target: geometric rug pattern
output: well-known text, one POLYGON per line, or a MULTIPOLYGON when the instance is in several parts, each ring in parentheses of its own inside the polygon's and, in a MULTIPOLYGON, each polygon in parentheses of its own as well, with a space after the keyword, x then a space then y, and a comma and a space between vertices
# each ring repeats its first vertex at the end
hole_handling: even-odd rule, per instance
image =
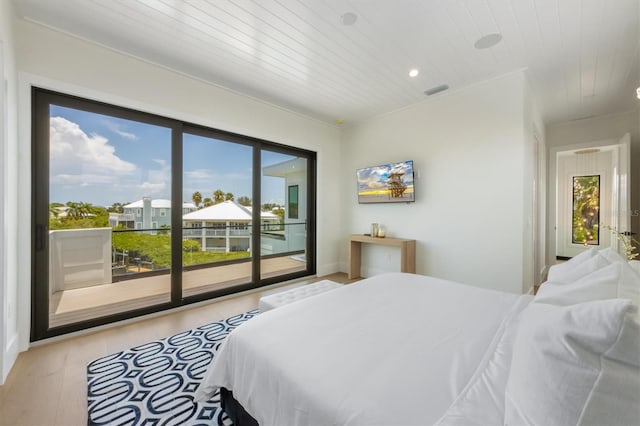
POLYGON ((230 421, 221 409, 218 395, 204 403, 194 402, 194 394, 224 339, 234 328, 258 314, 257 309, 156 341, 138 346, 93 361, 87 365, 88 391, 88 425, 145 425, 231 425, 230 421))

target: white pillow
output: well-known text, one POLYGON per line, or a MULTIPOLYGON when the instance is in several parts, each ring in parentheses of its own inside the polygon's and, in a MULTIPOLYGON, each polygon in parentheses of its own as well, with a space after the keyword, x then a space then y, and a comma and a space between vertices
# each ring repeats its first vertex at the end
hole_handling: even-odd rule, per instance
POLYGON ((597 251, 595 248, 591 248, 575 256, 567 261, 563 263, 554 265, 549 268, 547 279, 550 281, 557 281, 562 282, 562 279, 558 280, 562 275, 572 270, 585 261, 596 255, 597 251))
POLYGON ((594 250, 594 254, 578 263, 568 263, 555 265, 549 270, 548 279, 549 282, 560 283, 571 283, 591 273, 609 265, 612 263, 608 258, 594 250), (560 269, 556 268, 564 265, 568 265, 571 266, 560 269))
POLYGON ((627 261, 626 257, 621 255, 612 248, 610 246, 609 248, 603 249, 598 251, 599 254, 603 256, 611 262, 611 263, 620 261, 621 262, 625 262, 627 261))
POLYGON ((636 305, 640 304, 640 276, 631 268, 627 262, 616 262, 588 274, 576 281, 569 284, 563 283, 547 282, 541 286, 533 302, 560 305, 569 305, 588 301, 618 298, 631 299, 636 305))
POLYGON ((628 425, 637 424, 640 417, 640 324, 629 315, 632 305, 629 300, 612 299, 578 304, 566 307, 532 303, 525 309, 515 342, 512 363, 505 395, 505 425, 628 425))
POLYGON ((538 290, 534 302, 565 306, 588 301, 620 298, 632 300, 636 305, 640 304, 640 277, 627 262, 616 262, 590 273, 570 284, 549 282, 544 283, 538 290))

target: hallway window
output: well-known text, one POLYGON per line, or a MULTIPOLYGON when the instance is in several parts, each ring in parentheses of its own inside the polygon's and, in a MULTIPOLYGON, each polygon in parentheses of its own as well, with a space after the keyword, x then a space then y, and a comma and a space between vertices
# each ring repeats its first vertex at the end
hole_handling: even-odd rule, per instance
POLYGON ((573 179, 573 196, 572 241, 574 244, 595 245, 599 245, 600 189, 600 175, 592 175, 590 176, 575 176, 573 179))

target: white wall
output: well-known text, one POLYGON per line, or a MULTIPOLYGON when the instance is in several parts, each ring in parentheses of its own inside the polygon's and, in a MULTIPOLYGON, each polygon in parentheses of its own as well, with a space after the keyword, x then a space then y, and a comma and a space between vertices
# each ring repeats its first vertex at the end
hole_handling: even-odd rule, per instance
MULTIPOLYGON (((346 128, 343 135, 342 196, 344 222, 342 230, 341 270, 346 271, 348 234, 368 232, 371 221, 384 224, 388 236, 417 239, 417 272, 489 288, 518 293, 522 293, 525 203, 523 171, 525 152, 524 96, 525 77, 523 72, 517 72, 466 89, 432 98, 411 107, 375 118, 361 124, 346 128), (357 201, 355 172, 357 168, 410 159, 414 161, 417 174, 415 181, 416 202, 412 204, 375 204, 359 205, 357 201)), ((367 276, 387 271, 399 270, 399 254, 391 248, 364 246, 363 253, 363 274, 367 276)))
POLYGON ((0 303, 0 385, 4 382, 17 356, 18 350, 17 305, 17 266, 18 252, 17 248, 18 206, 17 168, 17 98, 17 78, 14 49, 13 20, 12 2, 2 1, 0 5, 0 39, 2 59, 0 61, 0 83, 4 87, 0 91, 0 141, 0 303))
MULTIPOLYGON (((555 152, 565 147, 587 144, 595 145, 616 143, 626 132, 631 134, 631 211, 640 211, 640 160, 640 105, 636 110, 600 116, 579 120, 551 124, 546 127, 546 139, 549 152, 549 162, 547 188, 548 196, 547 200, 548 210, 547 261, 549 265, 555 263, 555 235, 556 193, 555 189, 556 181, 555 158, 555 152)), ((631 230, 640 234, 640 215, 631 215, 631 230)))
MULTIPOLYGON (((202 82, 171 71, 28 22, 15 20, 17 65, 20 74, 20 154, 20 183, 12 189, 20 192, 19 209, 25 212, 31 211, 30 198, 30 84, 154 113, 315 151, 318 159, 317 210, 318 215, 317 242, 317 275, 335 272, 338 267, 337 246, 342 242, 334 229, 339 229, 340 217, 334 214, 340 187, 333 168, 339 161, 339 128, 202 82)), ((20 276, 11 282, 20 287, 20 346, 23 351, 28 346, 30 297, 30 256, 29 215, 23 215, 20 224, 21 233, 18 252, 20 276)))
POLYGON ((537 106, 535 95, 536 91, 530 80, 525 78, 524 99, 523 134, 525 145, 525 150, 523 162, 523 207, 525 216, 523 224, 523 268, 522 293, 530 292, 533 286, 541 283, 544 269, 544 253, 546 232, 544 230, 545 206, 544 191, 540 191, 547 179, 541 175, 546 163, 546 155, 544 129, 544 124, 537 106))

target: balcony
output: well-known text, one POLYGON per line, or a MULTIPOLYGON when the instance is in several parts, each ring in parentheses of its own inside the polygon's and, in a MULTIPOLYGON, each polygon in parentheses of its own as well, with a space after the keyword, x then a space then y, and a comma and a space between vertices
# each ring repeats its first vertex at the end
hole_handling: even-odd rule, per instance
MULTIPOLYGON (((103 316, 170 302, 170 254, 168 250, 170 239, 170 230, 112 230, 107 228, 50 231, 51 263, 50 326, 54 327, 103 316)), ((251 250, 243 247, 231 230, 251 234, 249 229, 205 229, 205 231, 222 231, 224 240, 230 239, 234 244, 229 251, 222 247, 206 247, 204 251, 197 241, 193 240, 194 232, 200 232, 197 238, 202 238, 202 229, 183 229, 183 263, 182 284, 184 297, 224 289, 251 282, 251 250)), ((261 233, 261 279, 307 270, 307 265, 300 239, 292 238, 297 244, 283 240, 284 230, 280 234, 271 231, 261 233)))

